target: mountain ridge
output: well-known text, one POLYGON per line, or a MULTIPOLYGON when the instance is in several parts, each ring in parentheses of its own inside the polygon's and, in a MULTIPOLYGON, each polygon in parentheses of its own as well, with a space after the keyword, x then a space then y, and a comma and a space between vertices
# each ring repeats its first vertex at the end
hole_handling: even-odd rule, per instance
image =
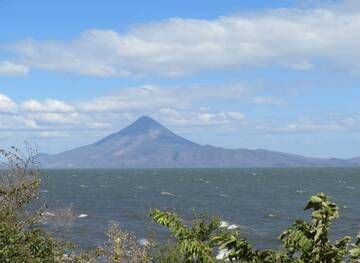
POLYGON ((56 154, 40 154, 36 157, 44 168, 219 168, 230 167, 234 168, 241 167, 313 167, 328 166, 332 167, 337 166, 360 166, 360 157, 356 157, 349 159, 325 158, 313 158, 304 156, 261 149, 252 150, 243 148, 237 149, 229 149, 207 145, 201 145, 193 142, 174 133, 152 118, 147 116, 142 116, 128 126, 118 132, 109 135, 95 143, 83 146, 56 154))

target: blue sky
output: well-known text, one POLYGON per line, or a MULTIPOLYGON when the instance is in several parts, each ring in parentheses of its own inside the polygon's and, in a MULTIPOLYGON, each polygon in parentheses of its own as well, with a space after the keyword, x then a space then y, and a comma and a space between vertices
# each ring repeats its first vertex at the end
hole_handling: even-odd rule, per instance
POLYGON ((0 147, 19 145, 25 140, 37 143, 41 152, 56 152, 93 142, 124 127, 141 115, 150 115, 176 132, 199 143, 230 147, 262 148, 311 156, 360 157, 360 108, 359 104, 360 52, 360 4, 354 1, 138 1, 56 1, 40 1, 0 0, 0 147))

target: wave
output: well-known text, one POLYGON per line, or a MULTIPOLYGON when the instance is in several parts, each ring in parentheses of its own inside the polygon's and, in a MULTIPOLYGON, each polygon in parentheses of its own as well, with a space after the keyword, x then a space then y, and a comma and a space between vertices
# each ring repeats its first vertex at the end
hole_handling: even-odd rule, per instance
POLYGON ((176 195, 169 192, 163 191, 159 194, 163 195, 174 196, 175 198, 176 195))

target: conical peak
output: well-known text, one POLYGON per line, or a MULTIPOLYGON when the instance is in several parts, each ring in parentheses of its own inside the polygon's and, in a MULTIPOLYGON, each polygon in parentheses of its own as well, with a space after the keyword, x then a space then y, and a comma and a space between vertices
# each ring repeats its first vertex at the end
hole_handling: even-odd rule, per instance
POLYGON ((161 124, 152 118, 148 116, 141 116, 134 122, 129 126, 127 127, 135 127, 144 129, 155 128, 163 127, 161 124))
POLYGON ((147 116, 142 116, 134 122, 122 130, 116 133, 112 134, 108 136, 96 143, 98 145, 105 143, 116 144, 116 141, 124 136, 129 137, 144 136, 142 135, 148 136, 152 141, 156 138, 160 138, 164 142, 178 144, 196 145, 194 143, 183 138, 175 134, 168 129, 152 118, 147 116))
POLYGON ((142 116, 130 125, 121 131, 120 133, 124 134, 125 133, 128 135, 136 135, 146 133, 150 130, 160 130, 167 131, 167 129, 158 122, 152 118, 147 116, 142 116))
POLYGON ((157 126, 161 126, 161 124, 157 122, 157 121, 152 118, 148 116, 142 116, 138 118, 133 124, 148 126, 150 125, 151 126, 155 125, 157 126))

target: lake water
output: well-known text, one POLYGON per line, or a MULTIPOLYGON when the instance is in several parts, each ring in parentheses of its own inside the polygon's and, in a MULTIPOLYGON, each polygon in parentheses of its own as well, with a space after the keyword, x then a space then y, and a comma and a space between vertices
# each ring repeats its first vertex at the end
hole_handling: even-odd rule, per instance
POLYGON ((76 242, 85 248, 93 247, 103 243, 107 239, 104 234, 110 221, 118 222, 123 229, 134 232, 138 238, 145 238, 151 230, 155 230, 157 238, 166 238, 166 230, 152 223, 147 215, 151 208, 167 209, 177 212, 187 220, 191 220, 194 213, 205 212, 210 215, 219 215, 222 220, 242 226, 240 231, 259 247, 278 247, 277 236, 297 218, 309 219, 310 212, 303 210, 309 197, 318 192, 326 192, 339 206, 341 216, 334 225, 332 233, 333 237, 341 235, 355 235, 360 229, 360 168, 291 168, 287 169, 171 169, 149 170, 52 170, 44 171, 41 199, 45 200, 50 209, 72 206, 77 216, 82 215, 72 224, 55 230, 59 236, 76 242))

